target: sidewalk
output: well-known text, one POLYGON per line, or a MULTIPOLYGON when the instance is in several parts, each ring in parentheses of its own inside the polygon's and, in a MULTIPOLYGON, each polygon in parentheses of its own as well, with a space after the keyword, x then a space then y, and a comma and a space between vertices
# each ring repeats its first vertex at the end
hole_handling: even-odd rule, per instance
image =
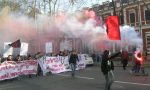
MULTIPOLYGON (((114 66, 117 67, 122 67, 121 61, 112 61, 114 62, 114 66)), ((144 67, 150 67, 150 61, 145 61, 144 63, 144 67)), ((129 61, 128 63, 128 67, 132 67, 134 65, 132 61, 129 61)), ((102 64, 99 62, 94 63, 95 66, 100 66, 102 64)))
MULTIPOLYGON (((122 65, 120 61, 114 61, 114 66, 118 67, 122 67, 122 65)), ((144 67, 150 67, 150 61, 146 61, 143 63, 144 67)), ((134 65, 132 61, 129 61, 128 63, 128 67, 132 67, 134 65)))

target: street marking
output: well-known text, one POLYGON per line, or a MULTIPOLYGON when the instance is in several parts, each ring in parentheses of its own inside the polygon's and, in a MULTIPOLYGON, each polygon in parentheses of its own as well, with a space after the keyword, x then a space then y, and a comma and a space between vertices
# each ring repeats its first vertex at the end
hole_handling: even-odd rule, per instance
POLYGON ((120 89, 125 87, 123 86, 116 84, 111 87, 116 88, 120 88, 120 89))
MULTIPOLYGON (((130 84, 137 85, 146 86, 150 86, 150 84, 137 83, 129 82, 119 81, 115 81, 113 82, 119 83, 130 84)), ((78 78, 91 80, 94 80, 95 78, 86 77, 76 76, 74 77, 78 78)), ((57 75, 67 77, 71 77, 71 75, 67 75, 59 74, 55 74, 57 75)))
POLYGON ((22 87, 18 85, 19 86, 12 86, 4 87, 0 87, 0 90, 10 89, 15 88, 22 87))
MULTIPOLYGON (((84 79, 88 79, 91 80, 96 78, 85 77, 77 76, 76 76, 74 77, 84 79)), ((71 75, 66 75, 60 74, 56 74, 56 75, 68 77, 71 77, 71 75)))
POLYGON ((86 77, 76 76, 78 78, 89 79, 96 79, 94 78, 86 77))
POLYGON ((114 81, 114 82, 119 83, 131 84, 138 85, 146 86, 150 86, 150 84, 137 83, 129 82, 118 81, 114 81))
POLYGON ((71 75, 67 75, 59 74, 54 74, 57 75, 67 77, 69 77, 71 75))

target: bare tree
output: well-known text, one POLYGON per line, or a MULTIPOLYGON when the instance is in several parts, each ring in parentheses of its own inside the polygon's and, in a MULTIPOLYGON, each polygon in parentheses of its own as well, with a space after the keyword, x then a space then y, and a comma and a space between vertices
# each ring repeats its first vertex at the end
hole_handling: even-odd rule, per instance
POLYGON ((0 3, 0 10, 1 10, 5 7, 7 6, 10 7, 10 11, 16 12, 20 11, 21 7, 20 9, 20 4, 14 1, 5 0, 1 0, 0 3))
POLYGON ((70 4, 74 5, 77 0, 69 0, 70 4))
MULTIPOLYGON (((0 10, 6 6, 9 6, 11 10, 10 11, 18 13, 17 12, 30 16, 28 17, 32 17, 34 18, 36 17, 36 13, 37 14, 44 12, 44 14, 47 14, 52 15, 56 13, 57 13, 58 9, 60 6, 61 5, 66 3, 61 3, 61 4, 58 2, 65 2, 61 0, 0 0, 0 10)), ((68 0, 67 2, 71 4, 69 5, 74 5, 76 1, 79 1, 77 0, 68 0)))

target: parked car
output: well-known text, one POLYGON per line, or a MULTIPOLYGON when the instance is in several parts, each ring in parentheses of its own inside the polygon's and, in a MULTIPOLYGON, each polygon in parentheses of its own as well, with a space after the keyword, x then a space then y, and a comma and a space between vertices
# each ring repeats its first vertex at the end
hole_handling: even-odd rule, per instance
POLYGON ((89 65, 93 65, 94 63, 92 57, 91 57, 87 54, 83 55, 85 56, 85 62, 86 66, 89 65))

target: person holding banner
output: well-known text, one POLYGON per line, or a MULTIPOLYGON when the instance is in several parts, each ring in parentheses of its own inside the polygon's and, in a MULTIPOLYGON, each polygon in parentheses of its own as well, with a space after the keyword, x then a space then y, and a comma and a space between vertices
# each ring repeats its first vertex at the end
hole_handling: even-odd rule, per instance
POLYGON ((69 60, 69 62, 71 69, 71 76, 74 77, 75 75, 75 73, 77 61, 79 61, 78 56, 76 52, 76 51, 73 50, 71 53, 69 60))
POLYGON ((8 58, 7 56, 6 61, 14 61, 13 58, 13 56, 12 55, 8 55, 8 58))
MULTIPOLYGON (((37 71, 38 69, 36 76, 37 78, 37 76, 41 76, 42 75, 42 71, 40 66, 38 62, 38 67, 37 71)), ((41 52, 37 52, 35 56, 35 60, 36 58, 37 60, 42 57, 42 56, 41 52)))
POLYGON ((15 59, 15 61, 22 61, 21 56, 19 55, 17 55, 15 59))
POLYGON ((13 61, 12 56, 13 55, 8 55, 7 59, 5 60, 8 61, 13 61))
MULTIPOLYGON (((30 54, 27 56, 27 60, 33 60, 30 54)), ((29 74, 28 77, 31 78, 32 78, 32 74, 29 74)))

